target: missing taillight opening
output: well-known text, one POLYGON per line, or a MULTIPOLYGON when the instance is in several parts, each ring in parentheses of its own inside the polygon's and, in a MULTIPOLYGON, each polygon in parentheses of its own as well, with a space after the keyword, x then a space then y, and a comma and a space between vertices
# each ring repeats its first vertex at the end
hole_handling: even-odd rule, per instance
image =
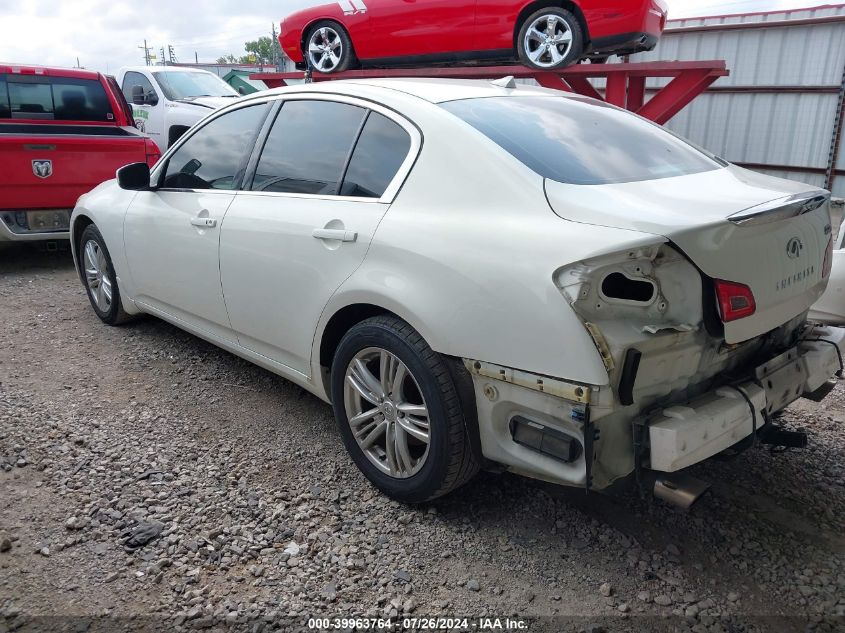
POLYGON ((655 287, 653 283, 630 278, 620 272, 615 272, 608 275, 603 279, 601 289, 604 296, 610 299, 617 299, 645 303, 651 302, 654 298, 655 294, 655 287))
POLYGON ((726 323, 750 316, 756 312, 756 303, 751 289, 745 284, 718 279, 714 281, 721 319, 726 323))

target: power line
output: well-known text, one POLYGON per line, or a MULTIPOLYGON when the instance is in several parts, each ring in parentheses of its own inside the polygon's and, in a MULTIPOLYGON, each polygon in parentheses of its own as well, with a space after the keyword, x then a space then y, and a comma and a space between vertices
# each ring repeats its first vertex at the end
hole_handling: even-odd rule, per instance
POLYGON ((261 28, 259 27, 245 31, 227 34, 225 33, 220 34, 211 38, 187 40, 183 42, 177 42, 174 46, 191 46, 197 44, 201 44, 210 43, 238 38, 256 34, 261 32, 261 28))

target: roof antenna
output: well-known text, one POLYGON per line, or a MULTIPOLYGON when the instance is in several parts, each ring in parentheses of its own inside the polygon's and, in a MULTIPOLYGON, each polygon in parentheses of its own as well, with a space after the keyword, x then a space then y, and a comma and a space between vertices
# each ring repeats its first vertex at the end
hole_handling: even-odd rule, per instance
POLYGON ((500 79, 490 81, 491 84, 497 86, 508 89, 514 89, 518 86, 515 81, 514 76, 507 76, 500 79))

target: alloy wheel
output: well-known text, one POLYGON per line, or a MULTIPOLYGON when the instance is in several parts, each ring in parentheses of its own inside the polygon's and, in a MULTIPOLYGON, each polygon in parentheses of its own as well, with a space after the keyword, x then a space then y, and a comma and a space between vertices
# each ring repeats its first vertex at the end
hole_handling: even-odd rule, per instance
POLYGON ((400 479, 411 477, 423 467, 429 454, 430 436, 429 412, 418 383, 408 367, 395 355, 381 348, 371 347, 358 352, 349 363, 344 377, 344 404, 347 419, 356 442, 369 461, 387 475, 400 479))
POLYGON ((105 255, 99 243, 94 240, 88 240, 84 247, 84 269, 86 282, 92 298, 98 309, 104 313, 108 313, 111 307, 113 294, 111 281, 108 275, 108 267, 105 255))
POLYGON ((571 27, 566 20, 555 14, 546 14, 538 17, 530 24, 524 36, 523 45, 526 54, 533 64, 539 67, 548 68, 556 66, 561 63, 569 52, 572 45, 573 35, 571 27))
POLYGON ((325 26, 316 30, 311 36, 308 43, 308 54, 312 67, 322 72, 330 72, 337 68, 341 61, 344 52, 341 37, 335 29, 325 26))

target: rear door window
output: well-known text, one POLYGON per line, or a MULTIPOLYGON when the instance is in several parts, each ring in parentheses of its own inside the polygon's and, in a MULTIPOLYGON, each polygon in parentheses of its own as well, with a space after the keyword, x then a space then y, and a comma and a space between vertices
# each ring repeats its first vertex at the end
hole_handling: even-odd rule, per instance
POLYGON ((355 147, 341 187, 340 194, 346 196, 380 198, 395 176, 408 154, 411 144, 411 137, 401 126, 383 115, 371 110, 355 147))
POLYGON ((445 102, 441 106, 471 125, 538 174, 549 179, 568 184, 593 185, 639 181, 686 175, 718 169, 724 165, 661 127, 629 113, 597 101, 576 97, 491 97, 445 102))
POLYGON ((327 195, 337 195, 344 168, 367 112, 364 108, 342 103, 312 100, 292 100, 284 103, 268 136, 256 169, 252 189, 258 191, 327 195))
POLYGON ((78 121, 114 121, 114 114, 104 87, 98 80, 26 75, 6 75, 2 80, 5 85, 5 91, 0 87, 0 117, 8 107, 8 116, 14 119, 32 119, 78 121))

